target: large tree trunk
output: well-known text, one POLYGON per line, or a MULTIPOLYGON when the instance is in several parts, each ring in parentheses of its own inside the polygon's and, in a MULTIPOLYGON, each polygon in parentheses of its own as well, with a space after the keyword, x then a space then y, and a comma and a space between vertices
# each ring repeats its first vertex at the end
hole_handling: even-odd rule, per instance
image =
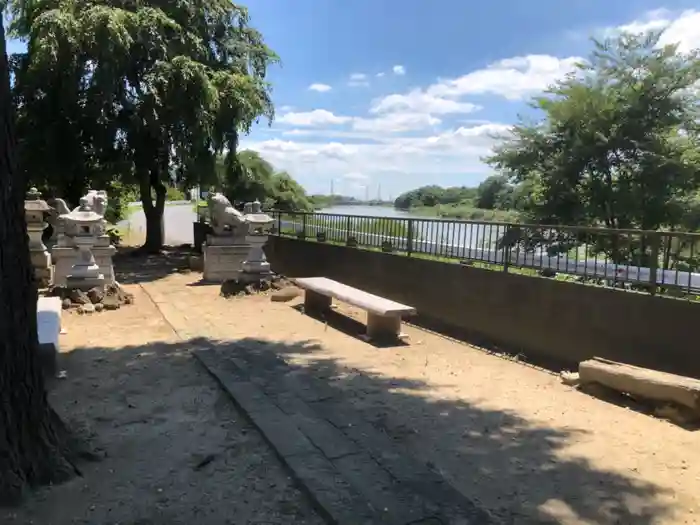
POLYGON ((62 424, 49 405, 37 356, 37 324, 36 319, 37 293, 32 277, 23 207, 25 184, 15 167, 15 154, 14 119, 10 88, 4 29, 0 18, 0 341, 0 503, 12 503, 18 501, 26 488, 34 485, 62 481, 76 472, 67 457, 62 424))
POLYGON ((167 189, 160 181, 157 172, 148 176, 148 180, 142 180, 140 184, 140 195, 146 220, 146 238, 143 250, 149 253, 158 253, 164 245, 164 215, 165 201, 167 189), (155 201, 152 200, 151 188, 155 193, 155 201))

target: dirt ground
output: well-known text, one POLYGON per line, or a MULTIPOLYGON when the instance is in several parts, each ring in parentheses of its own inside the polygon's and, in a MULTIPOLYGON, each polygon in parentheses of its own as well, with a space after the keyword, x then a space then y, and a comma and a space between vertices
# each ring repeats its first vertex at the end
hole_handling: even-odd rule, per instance
POLYGON ((355 405, 377 424, 439 470, 465 494, 510 523, 613 524, 700 524, 700 432, 688 431, 667 422, 589 396, 562 384, 556 375, 499 357, 456 341, 409 326, 405 330, 409 337, 409 345, 379 349, 356 337, 363 326, 347 317, 364 322, 364 314, 342 304, 339 312, 322 321, 300 314, 298 300, 290 303, 276 303, 263 296, 229 299, 218 297, 218 286, 198 286, 199 274, 171 276, 142 285, 182 338, 206 337, 211 340, 253 339, 275 342, 271 348, 292 363, 309 369, 350 394, 355 405))
POLYGON ((135 294, 135 305, 91 316, 65 315, 62 362, 68 378, 56 382, 51 394, 54 405, 70 421, 87 428, 107 454, 101 462, 84 465, 84 476, 64 485, 41 490, 13 515, 0 515, 0 522, 45 525, 92 524, 170 524, 321 523, 305 498, 293 486, 273 454, 188 354, 193 347, 243 339, 270 342, 269 348, 295 366, 307 368, 345 392, 366 417, 442 473, 469 498, 489 509, 505 523, 614 524, 657 525, 700 524, 700 432, 691 432, 664 421, 595 399, 564 385, 554 375, 407 325, 408 345, 379 349, 357 338, 364 314, 344 305, 325 319, 317 320, 299 312, 299 300, 277 304, 265 296, 225 299, 219 296, 219 286, 200 286, 198 273, 159 274, 155 270, 127 288, 135 294))
POLYGON ((297 523, 315 525, 324 523, 314 512, 305 497, 295 489, 276 458, 256 431, 248 424, 190 354, 191 345, 183 344, 140 287, 132 285, 129 290, 135 293, 135 304, 117 311, 88 315, 64 315, 65 335, 61 336, 62 351, 61 366, 67 373, 66 379, 56 381, 50 395, 52 403, 72 425, 93 436, 94 444, 104 450, 105 456, 101 461, 81 465, 83 476, 63 485, 42 489, 28 499, 20 510, 0 512, 0 523, 28 525, 165 525, 282 524, 297 523))

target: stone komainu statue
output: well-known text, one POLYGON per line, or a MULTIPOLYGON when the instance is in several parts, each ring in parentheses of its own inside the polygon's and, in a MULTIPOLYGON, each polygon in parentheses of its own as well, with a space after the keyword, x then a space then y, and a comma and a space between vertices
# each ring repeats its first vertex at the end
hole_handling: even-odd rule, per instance
MULTIPOLYGON (((71 210, 65 201, 60 198, 53 198, 46 201, 52 208, 48 215, 47 221, 50 225, 52 229, 51 239, 55 239, 59 235, 65 233, 65 219, 62 217, 71 213, 71 210)), ((103 217, 107 208, 108 198, 105 190, 89 190, 87 194, 83 197, 94 212, 103 217)), ((76 211, 80 208, 79 206, 72 211, 76 211)), ((103 224, 103 230, 107 225, 103 224)))
POLYGON ((234 208, 228 199, 222 193, 214 193, 209 195, 208 200, 208 207, 212 229, 215 235, 234 235, 237 229, 248 222, 243 214, 234 208))
POLYGON ((87 194, 83 197, 87 200, 88 205, 91 207, 92 211, 99 215, 104 216, 107 208, 107 204, 108 200, 106 192, 103 190, 89 190, 87 194))
POLYGON ((50 226, 50 234, 49 239, 56 240, 60 235, 64 233, 64 220, 62 216, 69 214, 71 210, 63 199, 58 198, 47 199, 47 202, 51 208, 47 217, 47 221, 50 226))

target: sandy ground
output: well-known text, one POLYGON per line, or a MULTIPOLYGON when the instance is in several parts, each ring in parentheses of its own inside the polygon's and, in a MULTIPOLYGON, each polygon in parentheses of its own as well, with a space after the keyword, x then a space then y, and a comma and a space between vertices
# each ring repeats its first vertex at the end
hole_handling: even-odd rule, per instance
POLYGON ((354 404, 376 423, 420 457, 437 467, 465 494, 510 523, 613 524, 700 524, 700 432, 691 432, 664 421, 592 398, 560 383, 557 376, 409 326, 406 330, 411 344, 393 348, 377 349, 356 337, 361 324, 340 321, 349 317, 365 321, 362 313, 344 305, 324 322, 301 314, 292 303, 274 303, 262 296, 228 299, 218 297, 218 286, 197 286, 198 274, 179 274, 142 285, 181 338, 207 337, 211 340, 255 339, 277 343, 271 348, 292 363, 307 368, 348 393, 354 404))
POLYGON ((188 353, 196 346, 242 339, 262 340, 294 366, 305 367, 347 393, 348 398, 372 421, 422 459, 439 469, 459 490, 503 519, 504 523, 619 524, 700 524, 700 434, 593 398, 561 384, 556 376, 410 326, 406 327, 409 345, 379 349, 357 338, 365 315, 342 304, 338 312, 320 321, 299 313, 298 302, 274 303, 264 296, 228 299, 219 297, 219 286, 199 286, 199 274, 159 273, 155 268, 140 285, 130 285, 137 303, 117 311, 85 316, 65 315, 62 363, 68 378, 55 382, 51 400, 68 421, 90 432, 107 455, 102 461, 83 465, 84 476, 61 486, 41 489, 17 512, 0 511, 0 523, 51 525, 86 524, 113 525, 322 523, 305 499, 294 487, 272 453, 188 353))
POLYGON ((128 525, 323 524, 308 502, 294 487, 279 463, 257 432, 247 423, 189 353, 192 347, 182 343, 140 287, 131 286, 137 304, 114 311, 91 316, 63 315, 67 335, 61 336, 64 353, 60 358, 68 378, 56 382, 51 393, 52 403, 69 422, 94 436, 94 443, 107 454, 101 461, 82 465, 83 476, 63 485, 42 489, 28 499, 20 510, 0 512, 0 524, 41 525, 128 525))

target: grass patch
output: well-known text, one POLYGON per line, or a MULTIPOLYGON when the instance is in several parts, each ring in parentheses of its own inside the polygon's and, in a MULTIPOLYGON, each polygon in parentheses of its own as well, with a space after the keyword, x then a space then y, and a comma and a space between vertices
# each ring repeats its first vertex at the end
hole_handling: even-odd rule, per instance
POLYGON ((518 222, 520 216, 517 212, 510 210, 492 210, 477 208, 470 206, 458 204, 452 205, 438 205, 430 207, 413 207, 406 211, 418 215, 429 217, 448 218, 460 220, 490 221, 501 222, 518 222))

